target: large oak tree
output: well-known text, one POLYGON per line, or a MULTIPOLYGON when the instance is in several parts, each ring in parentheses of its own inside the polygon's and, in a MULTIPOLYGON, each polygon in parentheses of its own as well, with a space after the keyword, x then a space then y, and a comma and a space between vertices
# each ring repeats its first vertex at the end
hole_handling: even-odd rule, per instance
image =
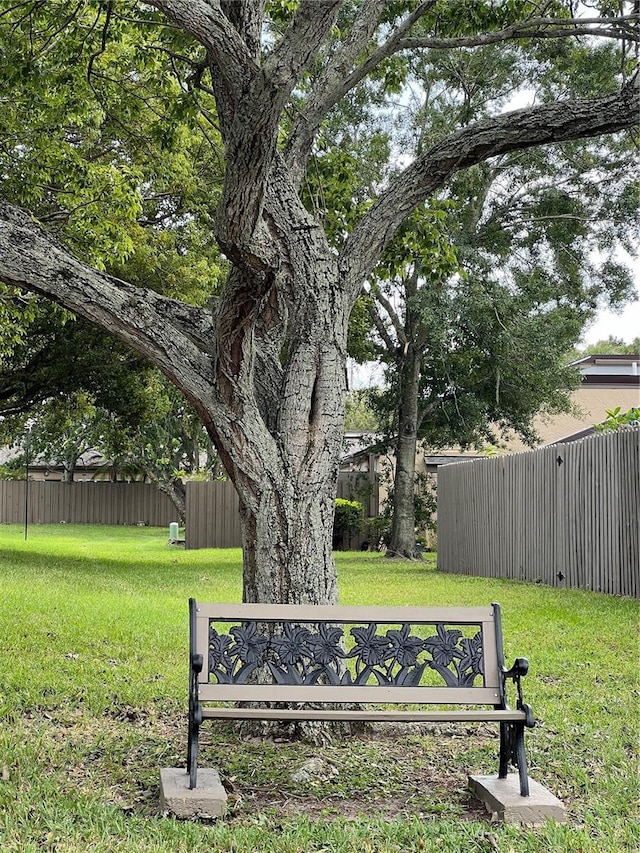
MULTIPOLYGON (((574 20, 569 2, 390 2, 383 0, 317 0, 271 3, 260 0, 155 0, 151 2, 78 3, 43 43, 43 62, 63 43, 81 10, 92 9, 97 21, 80 46, 99 32, 98 48, 78 55, 89 79, 97 75, 114 28, 151 28, 178 35, 157 45, 173 69, 192 67, 183 92, 202 91, 215 101, 205 116, 223 142, 225 169, 219 202, 211 217, 215 237, 231 268, 225 283, 212 305, 199 307, 126 282, 88 264, 11 197, 0 203, 0 282, 40 294, 116 334, 162 370, 192 403, 210 434, 238 491, 244 528, 244 599, 249 601, 334 602, 337 598, 336 573, 331 548, 332 518, 344 408, 346 340, 349 315, 365 281, 405 219, 461 170, 512 151, 623 131, 634 125, 640 101, 634 82, 621 80, 619 88, 590 99, 553 101, 508 113, 497 111, 456 130, 443 132, 404 168, 391 170, 338 240, 330 240, 323 226, 323 211, 304 204, 307 173, 318 153, 324 124, 340 103, 370 90, 384 107, 386 84, 397 60, 429 50, 445 51, 531 39, 610 38, 637 41, 637 22, 632 15, 595 15, 574 20)), ((41 3, 3 3, 3 20, 24 28, 41 3)), ((120 62, 131 56, 130 82, 140 82, 135 45, 129 45, 120 62)), ((167 84, 158 77, 158 102, 167 96, 167 84)), ((16 143, 14 160, 24 157, 25 143, 16 143)))

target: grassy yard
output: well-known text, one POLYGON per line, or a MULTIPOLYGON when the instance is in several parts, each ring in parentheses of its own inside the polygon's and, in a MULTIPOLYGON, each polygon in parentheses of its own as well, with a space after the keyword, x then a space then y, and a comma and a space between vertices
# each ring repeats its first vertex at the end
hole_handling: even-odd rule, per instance
POLYGON ((242 558, 238 550, 188 552, 168 545, 164 529, 81 526, 32 526, 25 544, 22 527, 1 525, 0 538, 0 853, 132 853, 158 851, 266 851, 270 853, 388 853, 392 851, 624 853, 640 849, 637 819, 640 686, 638 679, 639 602, 595 594, 436 573, 433 562, 395 564, 376 554, 337 554, 341 597, 343 604, 502 604, 507 661, 524 654, 531 661, 524 692, 541 722, 527 737, 531 773, 569 806, 569 824, 531 830, 492 824, 465 791, 467 773, 493 773, 498 765, 495 727, 383 730, 322 748, 277 739, 241 738, 231 728, 206 726, 201 766, 218 766, 230 791, 230 816, 216 823, 180 822, 158 814, 158 769, 184 763, 187 641, 187 599, 240 600, 242 558), (294 785, 289 776, 307 757, 322 757, 326 778, 294 785))

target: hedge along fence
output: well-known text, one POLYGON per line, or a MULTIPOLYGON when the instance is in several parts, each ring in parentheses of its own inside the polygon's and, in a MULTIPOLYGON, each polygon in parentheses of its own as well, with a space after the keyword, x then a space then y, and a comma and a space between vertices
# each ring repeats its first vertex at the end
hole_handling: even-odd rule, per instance
POLYGON ((558 587, 572 587, 640 598, 640 558, 638 516, 640 497, 640 430, 627 429, 598 435, 576 442, 553 445, 537 451, 443 466, 438 471, 438 568, 446 572, 543 582, 558 587))

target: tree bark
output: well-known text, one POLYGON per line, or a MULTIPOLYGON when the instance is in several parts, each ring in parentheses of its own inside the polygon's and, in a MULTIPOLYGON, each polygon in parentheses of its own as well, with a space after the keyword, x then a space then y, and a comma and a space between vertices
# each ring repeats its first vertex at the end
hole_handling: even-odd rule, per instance
POLYGON ((348 306, 337 288, 335 259, 310 239, 291 251, 298 301, 289 305, 287 353, 282 362, 271 354, 275 342, 281 346, 277 331, 282 321, 273 291, 265 294, 258 322, 251 323, 252 303, 242 301, 248 289, 245 277, 238 273, 233 284, 236 297, 219 316, 219 338, 232 344, 219 352, 215 365, 222 396, 237 416, 228 422, 229 432, 223 435, 216 431, 218 445, 225 467, 239 494, 243 524, 244 600, 301 603, 337 603, 337 582, 331 544, 335 492, 342 436, 348 306))

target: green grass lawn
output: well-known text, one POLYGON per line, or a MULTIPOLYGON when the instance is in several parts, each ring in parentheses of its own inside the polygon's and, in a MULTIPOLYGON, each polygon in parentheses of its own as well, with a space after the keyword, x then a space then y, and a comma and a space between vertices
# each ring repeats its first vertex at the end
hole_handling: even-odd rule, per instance
POLYGON ((497 600, 502 606, 507 658, 524 655, 531 661, 524 692, 541 722, 527 737, 531 775, 558 795, 569 808, 568 825, 526 829, 491 824, 466 791, 467 773, 494 773, 497 767, 497 732, 490 726, 393 731, 338 741, 326 747, 239 735, 228 726, 206 727, 201 766, 218 766, 231 791, 229 816, 220 822, 180 822, 158 814, 159 768, 184 762, 188 627, 186 599, 240 600, 241 555, 239 550, 189 552, 167 544, 166 530, 70 525, 31 527, 25 544, 21 526, 1 525, 0 534, 0 853, 159 851, 271 851, 275 853, 389 851, 615 853, 640 850, 637 816, 640 684, 638 678, 639 602, 585 592, 439 574, 432 563, 393 563, 377 554, 337 553, 342 604, 484 605, 497 600), (321 756, 327 767, 326 779, 293 784, 289 774, 309 756, 321 756))

